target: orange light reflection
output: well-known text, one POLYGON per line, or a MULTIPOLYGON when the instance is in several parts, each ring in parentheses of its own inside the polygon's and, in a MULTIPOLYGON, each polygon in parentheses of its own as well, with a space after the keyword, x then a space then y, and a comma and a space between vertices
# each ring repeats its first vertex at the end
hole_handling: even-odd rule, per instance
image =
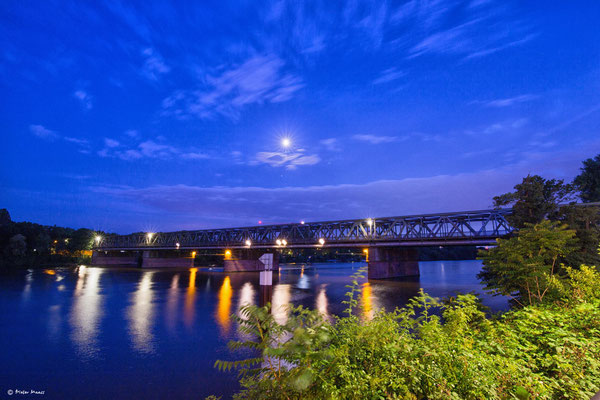
POLYGON ((189 282, 187 290, 186 295, 184 310, 184 322, 188 327, 192 325, 194 317, 194 303, 196 288, 195 284, 196 282, 196 275, 198 268, 191 268, 190 271, 189 282))
POLYGON ((228 333, 231 323, 230 314, 231 316, 231 310, 232 288, 229 276, 226 276, 220 289, 218 295, 218 303, 216 316, 217 322, 222 329, 223 333, 228 333))
POLYGON ((372 288, 369 282, 363 283, 361 300, 362 304, 362 308, 363 318, 370 321, 373 317, 372 291, 372 288))

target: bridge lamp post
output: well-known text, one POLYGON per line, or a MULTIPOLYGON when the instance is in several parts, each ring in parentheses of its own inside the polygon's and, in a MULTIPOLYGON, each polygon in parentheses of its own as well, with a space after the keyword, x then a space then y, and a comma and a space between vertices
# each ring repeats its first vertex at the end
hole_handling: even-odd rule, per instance
POLYGON ((284 247, 287 246, 288 243, 287 242, 284 238, 281 242, 284 247))
POLYGON ((146 235, 148 243, 150 243, 152 239, 154 234, 150 232, 149 231, 146 235))
POLYGON ((282 241, 279 239, 276 240, 276 245, 279 246, 281 246, 282 245, 282 241))
POLYGON ((245 245, 248 247, 251 247, 252 242, 250 241, 252 240, 248 239, 245 241, 245 245))
POLYGON ((175 245, 177 250, 178 249, 180 248, 180 244, 178 241, 175 245))
POLYGON ((102 240, 102 237, 100 235, 96 235, 94 239, 96 243, 96 245, 99 245, 102 240))
POLYGON ((320 246, 323 246, 325 244, 325 240, 322 238, 321 237, 318 241, 320 246))

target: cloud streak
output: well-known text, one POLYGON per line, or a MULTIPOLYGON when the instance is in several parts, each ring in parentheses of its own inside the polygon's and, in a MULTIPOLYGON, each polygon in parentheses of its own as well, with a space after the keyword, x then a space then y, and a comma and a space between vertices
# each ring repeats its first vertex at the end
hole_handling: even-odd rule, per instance
POLYGON ((316 154, 308 155, 303 152, 298 150, 293 152, 261 152, 257 153, 255 159, 249 163, 251 165, 266 164, 275 167, 283 167, 289 170, 293 170, 300 166, 309 166, 317 164, 321 161, 320 157, 316 154))
POLYGON ((523 94, 525 95, 520 95, 508 98, 504 98, 487 101, 479 102, 475 102, 483 105, 487 107, 500 108, 509 107, 518 104, 532 101, 540 97, 535 95, 529 94, 523 94))
POLYGON ((213 75, 206 75, 203 87, 192 92, 180 89, 162 101, 163 114, 171 115, 182 118, 193 117, 204 119, 222 115, 232 118, 237 118, 242 109, 253 104, 276 103, 284 102, 291 99, 294 94, 303 87, 302 81, 297 77, 285 71, 285 65, 284 60, 273 54, 251 56, 239 64, 213 75))
POLYGON ((315 186, 271 188, 261 187, 204 187, 188 185, 166 185, 141 188, 126 187, 94 186, 92 191, 106 195, 116 201, 123 201, 150 212, 168 216, 160 229, 196 229, 212 227, 255 225, 259 219, 266 223, 282 223, 302 220, 313 221, 337 219, 377 217, 483 209, 492 207, 492 196, 509 190, 528 173, 536 173, 546 168, 548 160, 552 160, 556 178, 570 178, 576 174, 579 161, 587 156, 589 152, 576 151, 568 153, 544 152, 534 152, 519 154, 519 162, 499 168, 466 173, 394 180, 381 180, 360 184, 347 184, 315 186))
POLYGON ((81 103, 82 107, 86 110, 90 110, 92 107, 92 99, 91 97, 86 91, 82 90, 76 90, 73 94, 74 97, 81 103))
POLYGON ((376 144, 391 143, 400 141, 404 139, 400 137, 394 136, 380 136, 368 134, 356 134, 351 137, 355 140, 360 141, 372 144, 376 144))
POLYGON ((49 129, 48 129, 41 125, 30 125, 29 128, 30 132, 34 134, 36 136, 43 139, 48 140, 55 140, 61 137, 55 132, 49 129))
POLYGON ((118 141, 109 138, 105 138, 103 148, 96 153, 101 157, 116 158, 126 161, 131 161, 143 159, 160 159, 165 160, 177 158, 188 160, 210 159, 211 157, 207 154, 195 151, 185 150, 162 142, 158 140, 146 140, 141 142, 134 146, 127 146, 122 144, 118 141))

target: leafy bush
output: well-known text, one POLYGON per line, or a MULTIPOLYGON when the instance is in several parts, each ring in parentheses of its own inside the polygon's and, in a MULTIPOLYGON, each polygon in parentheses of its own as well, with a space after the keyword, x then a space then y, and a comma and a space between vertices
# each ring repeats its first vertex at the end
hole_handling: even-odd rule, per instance
POLYGON ((250 339, 229 343, 232 349, 248 349, 253 357, 238 361, 217 361, 216 366, 223 370, 239 368, 243 390, 234 397, 240 399, 541 399, 587 399, 600 389, 600 276, 593 268, 582 267, 579 271, 569 270, 566 280, 550 283, 553 302, 531 305, 494 317, 488 317, 482 309, 479 299, 473 295, 459 295, 450 301, 443 302, 422 292, 405 306, 392 312, 380 311, 371 319, 361 318, 360 291, 356 275, 348 295, 346 315, 336 319, 334 325, 324 320, 318 312, 291 306, 287 322, 283 326, 276 323, 269 307, 246 306, 236 318, 240 331, 250 339))

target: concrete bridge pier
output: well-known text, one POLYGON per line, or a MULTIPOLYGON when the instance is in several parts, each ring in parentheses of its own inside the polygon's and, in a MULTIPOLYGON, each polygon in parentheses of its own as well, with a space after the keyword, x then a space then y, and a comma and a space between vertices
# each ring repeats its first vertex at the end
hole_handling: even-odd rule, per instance
POLYGON ((132 251, 108 251, 94 250, 92 253, 92 259, 91 264, 101 266, 130 267, 152 268, 157 267, 180 267, 185 268, 194 266, 194 253, 189 251, 169 250, 154 250, 132 251))
POLYGON ((266 253, 273 253, 273 261, 272 270, 279 270, 279 254, 277 251, 266 249, 235 249, 233 250, 225 250, 224 268, 224 272, 261 271, 265 269, 265 264, 259 260, 262 255, 266 253))
POLYGON ((417 248, 409 247, 370 247, 368 250, 368 279, 379 279, 416 276, 420 276, 419 265, 419 254, 417 248))
POLYGON ((110 251, 94 250, 92 253, 91 265, 105 266, 136 267, 140 266, 141 258, 141 251, 110 251))
POLYGON ((142 254, 141 268, 171 267, 178 268, 189 268, 194 267, 195 252, 184 250, 144 250, 142 254))

